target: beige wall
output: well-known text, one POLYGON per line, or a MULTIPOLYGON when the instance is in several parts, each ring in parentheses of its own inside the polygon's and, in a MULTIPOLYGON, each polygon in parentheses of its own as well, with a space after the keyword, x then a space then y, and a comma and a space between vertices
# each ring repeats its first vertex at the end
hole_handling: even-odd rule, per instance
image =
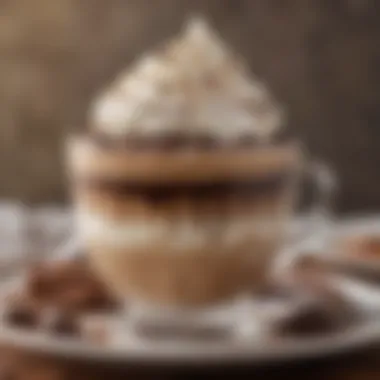
POLYGON ((26 201, 38 202, 64 199, 65 191, 60 150, 66 131, 71 128, 83 128, 87 106, 94 92, 111 78, 116 72, 144 50, 176 32, 189 10, 204 10, 238 51, 246 56, 253 70, 268 81, 275 93, 289 108, 289 128, 301 136, 313 152, 334 163, 343 178, 344 194, 340 199, 340 207, 345 209, 354 208, 380 207, 380 181, 377 177, 377 164, 380 160, 380 86, 380 27, 376 10, 365 0, 88 0, 9 0, 0 3, 0 172, 2 176, 0 197, 16 197, 26 201))

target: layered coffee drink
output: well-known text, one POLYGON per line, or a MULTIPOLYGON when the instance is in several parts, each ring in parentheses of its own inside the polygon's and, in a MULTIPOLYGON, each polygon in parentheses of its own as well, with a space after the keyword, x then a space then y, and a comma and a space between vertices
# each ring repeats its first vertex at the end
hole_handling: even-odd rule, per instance
POLYGON ((198 307, 224 302, 251 291, 263 283, 269 264, 286 236, 288 221, 292 214, 295 186, 301 166, 301 151, 296 143, 277 140, 282 122, 282 112, 261 81, 250 75, 241 61, 203 20, 192 19, 181 35, 140 60, 117 78, 95 102, 91 111, 89 130, 84 135, 71 137, 68 147, 68 161, 76 207, 79 231, 89 253, 93 266, 114 292, 120 296, 160 305, 198 307))

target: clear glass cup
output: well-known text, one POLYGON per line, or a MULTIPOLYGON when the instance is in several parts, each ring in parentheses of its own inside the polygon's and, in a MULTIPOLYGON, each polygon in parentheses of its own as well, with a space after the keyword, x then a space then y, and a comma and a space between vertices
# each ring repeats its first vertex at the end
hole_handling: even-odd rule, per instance
POLYGON ((273 260, 284 245, 291 243, 290 226, 299 194, 301 177, 306 173, 312 175, 318 195, 308 219, 313 222, 309 227, 318 228, 323 222, 332 184, 323 166, 308 163, 304 151, 297 141, 250 148, 213 149, 145 150, 114 149, 82 136, 71 139, 68 145, 68 172, 71 180, 80 244, 84 247, 95 270, 118 297, 126 302, 126 320, 133 325, 144 320, 154 324, 185 325, 220 324, 238 327, 238 331, 250 331, 249 322, 261 313, 253 302, 255 291, 265 283, 273 260), (245 317, 243 323, 236 323, 237 315, 245 317))

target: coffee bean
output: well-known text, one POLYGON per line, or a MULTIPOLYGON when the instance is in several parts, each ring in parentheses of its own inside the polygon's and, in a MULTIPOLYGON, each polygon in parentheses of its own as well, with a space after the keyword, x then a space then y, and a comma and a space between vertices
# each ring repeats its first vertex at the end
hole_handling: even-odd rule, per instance
POLYGON ((53 322, 49 329, 54 333, 58 335, 71 336, 78 336, 80 332, 77 323, 73 320, 69 318, 65 317, 62 317, 53 322))
POLYGON ((51 331, 60 335, 73 336, 77 336, 79 333, 79 329, 78 325, 74 319, 65 316, 61 316, 54 321, 50 327, 51 327, 51 331))
POLYGON ((53 309, 45 310, 42 320, 42 327, 48 331, 58 335, 73 336, 77 336, 79 333, 79 325, 74 315, 71 315, 64 312, 55 308, 51 308, 53 309))
POLYGON ((32 328, 37 326, 39 322, 39 318, 36 312, 30 309, 29 307, 21 305, 13 305, 8 307, 9 308, 5 311, 4 318, 5 322, 16 327, 23 328, 32 328))
POLYGON ((337 315, 321 306, 316 304, 300 310, 290 317, 280 322, 279 331, 280 335, 289 336, 297 336, 304 337, 317 335, 326 333, 330 333, 337 330, 341 325, 340 320, 337 315))

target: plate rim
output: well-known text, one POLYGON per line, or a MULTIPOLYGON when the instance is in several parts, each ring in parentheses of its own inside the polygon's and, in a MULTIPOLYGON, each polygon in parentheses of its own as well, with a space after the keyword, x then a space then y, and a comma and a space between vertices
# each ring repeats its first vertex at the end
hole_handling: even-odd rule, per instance
POLYGON ((230 364, 260 364, 284 361, 297 361, 340 354, 368 346, 379 341, 380 337, 380 323, 376 321, 370 321, 359 325, 352 329, 350 333, 338 333, 318 338, 301 340, 291 342, 276 340, 276 344, 271 345, 253 344, 233 345, 224 345, 216 344, 211 351, 209 346, 195 345, 192 349, 180 350, 176 347, 164 347, 160 345, 142 345, 138 348, 121 346, 117 348, 79 342, 69 339, 55 338, 36 332, 24 332, 2 326, 0 330, 0 341, 13 347, 40 353, 66 358, 126 364, 131 363, 190 364, 205 364, 210 365, 223 363, 230 364))
MULTIPOLYGON (((143 344, 132 340, 126 345, 105 345, 92 343, 75 339, 58 337, 40 330, 31 331, 10 327, 0 320, 0 343, 13 347, 38 353, 78 360, 94 361, 117 364, 154 363, 167 365, 188 364, 213 365, 228 364, 253 364, 258 365, 286 361, 301 361, 314 358, 330 356, 340 354, 365 347, 380 340, 380 321, 369 318, 354 325, 349 329, 313 338, 295 339, 274 337, 271 339, 254 341, 255 338, 225 343, 215 342, 206 344, 201 342, 193 343, 188 342, 184 345, 166 344, 162 342, 143 344)), ((23 277, 19 276, 0 285, 3 291, 19 283, 23 277)))
MULTIPOLYGON (((211 351, 210 344, 205 345, 201 343, 194 344, 192 349, 180 350, 178 346, 165 348, 161 343, 148 345, 120 346, 97 345, 81 341, 56 337, 36 331, 31 332, 6 326, 0 321, 0 343, 38 353, 58 356, 77 360, 81 360, 123 364, 140 363, 156 363, 168 365, 187 364, 215 365, 226 364, 246 364, 259 365, 284 361, 301 361, 321 357, 336 355, 363 348, 380 341, 380 321, 367 319, 348 330, 316 338, 304 339, 275 338, 265 344, 250 341, 224 344, 216 343, 211 351)), ((334 233, 338 233, 361 224, 377 224, 380 232, 380 214, 360 214, 334 221, 334 233)), ((23 279, 21 274, 0 284, 0 290, 23 279)), ((294 252, 307 248, 308 242, 302 242, 302 244, 294 244, 289 248, 294 252)), ((317 239, 323 238, 317 234, 312 238, 317 239)))

